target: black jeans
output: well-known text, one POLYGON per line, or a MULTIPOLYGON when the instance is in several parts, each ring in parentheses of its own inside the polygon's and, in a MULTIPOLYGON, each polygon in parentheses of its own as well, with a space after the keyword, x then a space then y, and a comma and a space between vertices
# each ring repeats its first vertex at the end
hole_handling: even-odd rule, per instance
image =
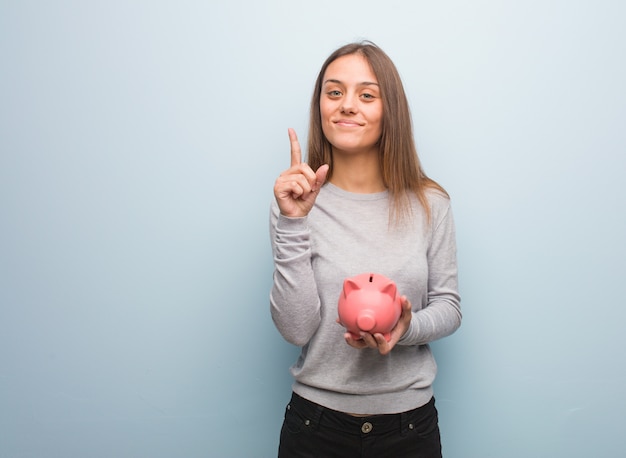
POLYGON ((285 458, 353 458, 384 457, 397 458, 441 458, 441 448, 437 414, 434 398, 425 405, 413 410, 397 414, 356 417, 320 406, 293 393, 290 403, 286 407, 284 422, 281 431, 278 458, 285 458))

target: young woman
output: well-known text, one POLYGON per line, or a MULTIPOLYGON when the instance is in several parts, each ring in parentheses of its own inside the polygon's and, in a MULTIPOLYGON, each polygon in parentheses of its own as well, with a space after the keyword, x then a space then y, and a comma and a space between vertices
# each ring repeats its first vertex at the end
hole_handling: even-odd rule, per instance
POLYGON ((428 343, 453 333, 461 324, 460 298, 458 293, 455 232, 448 194, 424 174, 417 157, 407 99, 398 72, 389 57, 373 43, 367 42, 346 45, 333 53, 323 65, 317 79, 311 104, 307 164, 303 160, 296 133, 290 128, 291 166, 275 181, 270 228, 275 268, 270 301, 273 320, 286 341, 303 348, 291 370, 294 380, 292 397, 287 407, 280 437, 279 457, 441 457, 438 422, 432 387, 437 368, 428 343), (368 272, 381 274, 393 280, 402 296, 402 314, 388 341, 382 334, 362 332, 357 340, 337 322, 337 306, 345 278, 368 272))

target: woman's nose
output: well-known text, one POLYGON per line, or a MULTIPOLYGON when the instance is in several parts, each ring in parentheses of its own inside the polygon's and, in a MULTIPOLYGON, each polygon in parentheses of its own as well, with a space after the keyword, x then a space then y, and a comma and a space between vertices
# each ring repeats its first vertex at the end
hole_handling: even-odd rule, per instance
POLYGON ((357 112, 357 104, 354 96, 348 96, 344 97, 343 102, 341 108, 341 112, 347 114, 353 114, 357 112))

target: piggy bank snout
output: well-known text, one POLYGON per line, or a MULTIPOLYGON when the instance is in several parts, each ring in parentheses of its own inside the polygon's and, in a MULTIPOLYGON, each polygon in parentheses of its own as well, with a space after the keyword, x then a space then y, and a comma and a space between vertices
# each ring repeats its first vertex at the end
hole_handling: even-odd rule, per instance
POLYGON ((370 310, 364 310, 359 313, 356 320, 356 323, 359 329, 366 332, 372 330, 376 325, 376 319, 373 312, 370 310))

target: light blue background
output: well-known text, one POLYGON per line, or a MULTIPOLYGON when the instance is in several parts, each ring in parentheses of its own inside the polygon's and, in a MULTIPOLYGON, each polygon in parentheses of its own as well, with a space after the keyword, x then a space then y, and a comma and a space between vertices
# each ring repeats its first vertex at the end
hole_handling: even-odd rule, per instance
POLYGON ((617 457, 626 449, 625 265, 626 173, 626 5, 619 1, 308 1, 0 1, 0 457, 275 457, 280 424, 291 381, 287 370, 298 351, 282 340, 270 321, 268 301, 272 268, 267 222, 274 179, 289 163, 288 127, 295 127, 304 143, 312 84, 323 59, 339 45, 366 37, 381 45, 395 61, 403 77, 412 108, 418 147, 427 173, 444 185, 452 196, 457 224, 461 288, 465 318, 460 332, 434 345, 440 368, 436 389, 446 458, 617 457))

